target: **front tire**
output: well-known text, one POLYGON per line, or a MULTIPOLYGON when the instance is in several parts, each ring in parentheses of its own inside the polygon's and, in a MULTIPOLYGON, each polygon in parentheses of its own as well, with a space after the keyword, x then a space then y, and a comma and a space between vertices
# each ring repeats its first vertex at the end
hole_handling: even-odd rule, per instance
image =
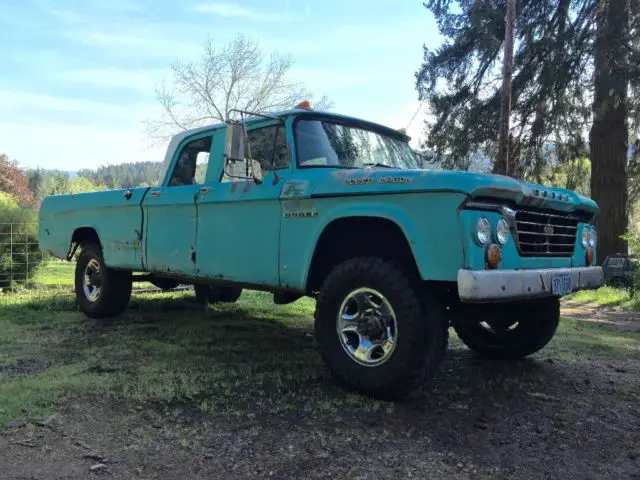
POLYGON ((101 246, 94 244, 85 244, 82 248, 76 264, 75 275, 75 290, 77 301, 82 312, 89 317, 97 319, 115 317, 123 313, 126 309, 130 299, 132 284, 131 272, 115 270, 107 267, 104 263, 101 246))
POLYGON ((316 302, 315 323, 316 338, 324 361, 338 382, 348 389, 386 400, 400 399, 409 393, 417 384, 436 370, 446 351, 448 332, 448 322, 437 302, 429 299, 421 301, 419 291, 406 273, 391 262, 371 257, 350 259, 335 267, 323 283, 316 302))
POLYGON ((560 314, 560 303, 558 298, 554 297, 537 300, 504 304, 481 305, 465 314, 460 314, 453 322, 454 329, 461 341, 480 356, 491 359, 504 360, 517 360, 530 355, 540 350, 548 344, 554 336, 559 324, 560 314))

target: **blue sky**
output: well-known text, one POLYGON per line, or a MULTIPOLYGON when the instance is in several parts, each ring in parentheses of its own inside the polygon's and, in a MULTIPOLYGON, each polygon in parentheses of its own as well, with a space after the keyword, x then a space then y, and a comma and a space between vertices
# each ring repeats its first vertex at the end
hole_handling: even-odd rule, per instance
MULTIPOLYGON (((320 95, 327 94, 334 103, 334 111, 376 121, 396 128, 405 127, 418 107, 413 75, 421 63, 423 43, 433 47, 440 43, 435 22, 420 0, 249 0, 227 1, 189 0, 4 0, 0 5, 0 150, 24 166, 73 170, 129 161, 161 160, 165 145, 156 145, 146 136, 143 122, 159 114, 153 86, 163 79, 170 79, 169 65, 175 60, 197 59, 208 36, 221 45, 241 33, 259 41, 264 51, 293 55, 296 61, 292 74, 320 95)), ((424 111, 414 121, 408 133, 416 140, 420 134, 424 111)))

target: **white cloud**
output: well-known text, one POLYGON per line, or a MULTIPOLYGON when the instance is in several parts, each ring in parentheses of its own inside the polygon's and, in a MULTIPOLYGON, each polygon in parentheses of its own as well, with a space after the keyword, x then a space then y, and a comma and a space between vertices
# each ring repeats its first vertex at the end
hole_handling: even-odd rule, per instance
POLYGON ((137 70, 110 68, 89 69, 69 70, 61 72, 55 75, 58 78, 74 84, 82 84, 108 88, 128 90, 140 93, 148 97, 153 95, 155 90, 155 86, 164 78, 171 74, 169 69, 155 69, 137 70))
POLYGON ((324 93, 330 89, 342 89, 374 83, 379 80, 364 72, 346 72, 342 69, 336 68, 302 67, 294 66, 290 72, 291 78, 298 82, 303 82, 314 89, 320 89, 320 93, 324 93))
POLYGON ((158 27, 151 26, 115 25, 98 27, 94 26, 79 27, 62 32, 65 37, 79 42, 85 45, 106 49, 125 58, 137 57, 145 60, 156 59, 165 59, 168 64, 177 57, 192 57, 202 51, 202 43, 191 42, 180 39, 178 35, 172 35, 158 27))
MULTIPOLYGON (((194 33, 193 25, 170 22, 153 22, 142 20, 138 14, 147 8, 138 2, 127 0, 80 0, 75 9, 68 5, 63 8, 52 0, 38 0, 39 9, 49 16, 57 27, 57 35, 61 38, 69 39, 86 46, 100 48, 127 59, 147 60, 164 59, 169 63, 177 56, 193 55, 195 51, 200 52, 203 45, 183 39, 197 37, 194 33)), ((50 24, 42 24, 40 28, 52 29, 50 24)), ((206 31, 202 31, 202 39, 206 38, 206 31)))
POLYGON ((7 118, 14 118, 20 121, 25 118, 36 118, 40 115, 51 113, 70 118, 75 114, 82 114, 90 116, 97 121, 104 120, 120 122, 127 119, 130 124, 130 119, 137 118, 141 119, 155 111, 156 107, 153 103, 136 102, 124 104, 119 104, 111 102, 104 102, 81 98, 67 97, 4 89, 0 89, 0 120, 7 118))
POLYGON ((251 9, 230 3, 216 2, 209 2, 205 3, 200 3, 193 5, 191 9, 196 12, 205 13, 231 18, 237 18, 254 21, 265 22, 279 22, 292 21, 294 18, 286 13, 277 13, 266 11, 260 11, 251 9))
POLYGON ((162 148, 149 148, 151 141, 145 134, 143 121, 158 113, 156 104, 140 102, 121 104, 78 98, 72 98, 4 89, 0 89, 0 146, 10 157, 18 160, 23 166, 32 167, 38 166, 71 170, 96 167, 102 164, 144 160, 163 160, 162 148))
MULTIPOLYGON (((421 17, 407 19, 400 23, 394 24, 391 29, 389 24, 379 23, 339 23, 328 25, 322 29, 311 29, 308 35, 302 36, 293 41, 286 32, 274 35, 261 39, 264 47, 290 53, 300 57, 314 55, 319 55, 329 59, 341 60, 348 56, 355 58, 366 57, 379 57, 388 58, 390 52, 396 52, 398 56, 416 52, 418 62, 421 60, 425 38, 425 31, 429 29, 421 17)), ((434 34, 427 40, 429 44, 438 44, 440 38, 434 26, 434 34)))
POLYGON ((2 148, 12 159, 16 159, 22 167, 34 168, 39 167, 71 171, 86 168, 96 168, 102 165, 138 161, 163 161, 165 145, 149 149, 149 142, 139 132, 115 130, 91 126, 65 125, 54 123, 39 123, 35 124, 10 122, 0 122, 2 148))

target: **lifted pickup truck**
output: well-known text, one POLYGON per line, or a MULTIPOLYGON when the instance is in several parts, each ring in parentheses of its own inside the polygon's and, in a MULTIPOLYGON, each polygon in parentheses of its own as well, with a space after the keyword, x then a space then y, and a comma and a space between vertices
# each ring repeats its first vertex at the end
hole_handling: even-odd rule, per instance
POLYGON ((559 323, 559 298, 571 291, 599 287, 603 281, 602 269, 595 266, 596 232, 591 222, 598 209, 593 201, 570 191, 530 184, 507 177, 425 169, 401 132, 360 119, 310 110, 307 106, 269 115, 242 114, 238 120, 182 132, 171 140, 164 162, 164 174, 156 187, 46 197, 40 211, 40 243, 42 250, 70 260, 79 246, 74 287, 80 308, 88 317, 101 318, 121 315, 130 300, 132 280, 149 279, 167 288, 178 283, 194 284, 197 295, 210 301, 236 301, 243 288, 272 292, 277 303, 289 303, 305 295, 316 299, 315 332, 321 354, 336 379, 349 388, 381 398, 401 398, 419 381, 434 372, 445 354, 450 325, 465 344, 484 357, 514 360, 537 352, 551 340, 559 323))

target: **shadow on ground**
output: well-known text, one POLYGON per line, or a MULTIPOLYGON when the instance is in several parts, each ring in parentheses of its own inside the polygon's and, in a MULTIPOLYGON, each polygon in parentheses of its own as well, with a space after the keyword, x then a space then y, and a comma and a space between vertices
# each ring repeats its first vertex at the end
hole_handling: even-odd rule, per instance
MULTIPOLYGON (((58 414, 42 428, 30 423, 5 431, 6 449, 0 449, 0 463, 16 476, 28 471, 44 476, 57 466, 60 478, 85 478, 90 467, 99 463, 115 478, 410 478, 632 478, 640 472, 640 444, 638 338, 568 322, 549 347, 533 358, 514 363, 481 361, 453 338, 450 351, 437 376, 404 403, 380 402, 343 391, 330 380, 315 349, 308 302, 284 308, 267 305, 267 296, 249 295, 240 304, 202 309, 188 297, 137 299, 124 317, 110 324, 87 320, 61 303, 47 355, 63 366, 74 366, 75 383, 62 385, 68 390, 58 414), (10 443, 26 438, 34 447, 10 443)), ((17 324, 36 329, 43 320, 19 313, 17 324)), ((34 312, 45 312, 46 300, 38 299, 24 307, 34 312)))

